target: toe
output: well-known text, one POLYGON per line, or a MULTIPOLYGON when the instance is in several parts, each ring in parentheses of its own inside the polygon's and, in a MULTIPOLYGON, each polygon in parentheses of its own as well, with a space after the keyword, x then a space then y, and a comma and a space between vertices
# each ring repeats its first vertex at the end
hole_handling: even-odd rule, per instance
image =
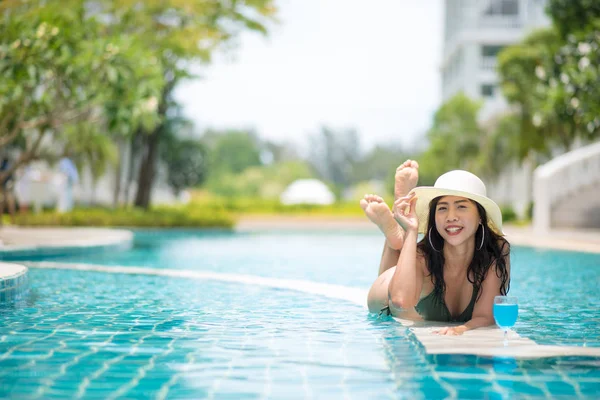
POLYGON ((369 202, 367 200, 363 199, 361 199, 359 203, 361 208, 365 211, 369 204, 369 202))

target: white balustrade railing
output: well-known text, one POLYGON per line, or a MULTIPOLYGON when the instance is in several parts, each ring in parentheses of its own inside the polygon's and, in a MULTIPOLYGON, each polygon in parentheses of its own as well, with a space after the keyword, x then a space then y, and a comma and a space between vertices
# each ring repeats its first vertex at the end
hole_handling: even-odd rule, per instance
POLYGON ((538 167, 534 172, 533 195, 534 206, 533 221, 533 227, 536 232, 541 233, 547 232, 551 226, 551 219, 552 205, 577 191, 595 183, 600 185, 600 141, 559 156, 547 163, 538 167))

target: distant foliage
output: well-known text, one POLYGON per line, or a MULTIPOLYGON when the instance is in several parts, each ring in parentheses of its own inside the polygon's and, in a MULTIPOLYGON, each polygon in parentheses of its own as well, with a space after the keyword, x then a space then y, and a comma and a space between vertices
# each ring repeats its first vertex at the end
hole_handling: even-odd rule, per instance
POLYGON ((338 190, 348 187, 354 180, 356 164, 360 158, 360 144, 358 132, 354 129, 340 130, 335 130, 328 127, 322 127, 319 133, 310 136, 309 160, 309 162, 317 172, 319 177, 324 181, 329 182, 338 187, 338 190))
POLYGON ((266 166, 249 167, 241 173, 237 174, 227 173, 220 174, 217 179, 212 179, 207 183, 206 188, 218 195, 232 197, 252 197, 264 199, 278 199, 287 186, 298 179, 305 179, 314 177, 310 168, 305 162, 299 161, 289 161, 276 163, 266 166))
POLYGON ((262 165, 261 156, 261 147, 260 140, 257 134, 252 131, 228 130, 226 131, 209 131, 204 134, 203 140, 209 151, 209 162, 211 179, 219 179, 220 174, 229 173, 236 174, 241 172, 250 167, 262 165))

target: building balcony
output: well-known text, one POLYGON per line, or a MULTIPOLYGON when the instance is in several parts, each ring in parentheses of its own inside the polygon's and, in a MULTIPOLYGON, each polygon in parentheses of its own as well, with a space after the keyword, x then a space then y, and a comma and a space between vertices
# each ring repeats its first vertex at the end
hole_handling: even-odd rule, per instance
POLYGON ((480 67, 482 70, 489 71, 495 71, 496 69, 497 59, 496 57, 486 56, 482 56, 480 62, 480 67))

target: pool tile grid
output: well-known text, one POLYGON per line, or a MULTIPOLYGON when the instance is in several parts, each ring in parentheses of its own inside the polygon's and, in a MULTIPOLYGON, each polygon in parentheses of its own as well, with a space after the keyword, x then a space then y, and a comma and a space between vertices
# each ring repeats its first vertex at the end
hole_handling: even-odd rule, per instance
MULTIPOLYGON (((531 358, 565 356, 575 355, 600 357, 600 347, 541 345, 530 339, 522 337, 513 331, 510 331, 509 346, 503 347, 503 332, 496 327, 482 328, 466 332, 462 335, 454 336, 442 336, 435 334, 436 330, 447 325, 431 322, 417 322, 395 318, 403 325, 410 328, 417 338, 424 346, 428 354, 470 354, 484 356, 498 356, 502 357, 531 358)), ((335 285, 255 276, 211 273, 189 270, 178 270, 174 269, 162 270, 154 268, 123 266, 107 266, 88 264, 65 264, 50 262, 26 262, 28 266, 36 268, 62 269, 103 272, 122 274, 139 274, 192 279, 201 279, 218 280, 287 289, 350 301, 366 308, 366 294, 364 290, 357 288, 342 287, 335 285)))
MULTIPOLYGON (((168 323, 171 317, 154 322, 149 333, 139 338, 136 343, 130 345, 134 348, 124 355, 116 356, 104 361, 100 367, 87 373, 85 378, 78 387, 76 398, 84 397, 89 394, 89 390, 104 375, 114 367, 124 358, 135 353, 135 349, 144 344, 145 340, 155 335, 160 335, 156 328, 161 324, 168 323)), ((452 384, 463 379, 473 378, 473 375, 466 375, 459 372, 449 372, 436 369, 437 362, 432 362, 422 350, 416 352, 416 356, 424 359, 428 374, 432 376, 432 380, 446 392, 439 392, 445 398, 461 398, 461 393, 452 384)), ((156 354, 139 367, 134 377, 116 386, 106 397, 111 399, 121 395, 126 396, 129 390, 136 387, 145 374, 154 367, 161 357, 169 354, 176 345, 176 339, 172 339, 166 351, 156 354)), ((228 394, 227 387, 232 378, 231 371, 240 366, 241 359, 240 355, 248 346, 252 347, 253 343, 249 335, 240 335, 241 348, 237 347, 238 353, 229 361, 228 368, 224 370, 211 389, 210 393, 215 398, 228 394)), ((495 385, 504 378, 512 380, 521 385, 527 385, 547 396, 551 393, 547 385, 538 379, 532 379, 525 373, 522 377, 509 375, 496 375, 493 369, 488 374, 482 374, 478 377, 485 381, 490 381, 491 388, 497 393, 510 393, 496 389, 495 385)), ((310 331, 305 342, 305 352, 310 355, 308 364, 298 368, 299 372, 304 371, 304 378, 305 396, 315 395, 314 386, 310 385, 311 363, 317 362, 318 352, 313 344, 318 342, 317 332, 310 331)), ((347 337, 335 345, 333 350, 339 353, 342 365, 348 365, 347 337)), ((40 361, 61 352, 69 343, 63 340, 45 353, 30 361, 40 361)), ((38 391, 37 398, 42 398, 55 392, 54 383, 60 378, 54 375, 48 378, 48 384, 38 391)), ((556 373, 564 378, 560 379, 565 383, 569 383, 568 391, 574 396, 580 393, 577 382, 570 383, 569 378, 560 368, 560 366, 555 366, 556 373)), ((168 398, 170 388, 181 378, 181 371, 162 387, 158 398, 168 398)), ((76 359, 72 359, 56 373, 58 374, 77 364, 83 356, 76 359)), ((144 323, 138 317, 132 320, 133 325, 129 328, 129 332, 136 331, 136 327, 144 323)), ((113 314, 107 321, 106 326, 110 327, 114 323, 118 323, 118 314, 113 314)), ((55 329, 43 338, 51 337, 59 330, 66 331, 63 324, 55 329)), ((391 368, 393 373, 399 377, 400 384, 403 371, 401 368, 391 368)), ((583 383, 594 384, 598 383, 598 378, 582 378, 583 383)), ((186 359, 186 367, 194 368, 194 355, 186 359)), ((338 381, 337 386, 344 387, 346 374, 338 381)), ((116 336, 115 332, 104 342, 110 344, 116 336)), ((268 384, 264 384, 264 396, 268 398, 268 384)), ((422 347, 418 341, 412 339, 412 346, 422 347)), ((226 348, 226 344, 221 343, 221 339, 217 339, 214 346, 219 346, 219 342, 226 348)), ((389 346, 394 346, 393 337, 391 341, 383 342, 389 346)), ((43 329, 46 327, 36 323, 33 327, 43 329)), ((223 331, 214 333, 217 338, 222 336, 223 331)), ((81 317, 84 321, 90 318, 90 314, 81 317)), ((189 332, 189 326, 183 325, 184 331, 189 332)), ((77 313, 80 309, 75 308, 72 312, 77 313)), ((93 336, 95 332, 90 332, 87 336, 93 336)), ((268 370, 266 367, 263 374, 267 375, 268 370)), ((59 320, 68 313, 58 316, 59 320)), ((444 358, 443 354, 434 357, 444 358)), ((399 331, 406 328, 398 326, 399 331)), ((5 335, 0 341, 6 341, 5 335)), ((305 314, 313 319, 312 314, 305 314)), ((90 352, 86 357, 95 353, 90 352)), ((414 332, 414 327, 409 331, 414 332)), ((78 333, 74 329, 72 333, 78 333)), ((32 344, 35 340, 27 343, 32 344)), ((528 398, 524 395, 519 397, 528 398)), ((97 351, 101 346, 96 347, 97 351)))
MULTIPOLYGON (((538 391, 542 395, 550 398, 552 396, 548 385, 536 375, 531 376, 526 370, 522 371, 522 376, 516 378, 509 374, 504 374, 493 369, 491 369, 486 375, 482 375, 481 378, 485 380, 491 380, 491 384, 495 393, 502 393, 503 398, 508 392, 503 387, 500 381, 503 379, 511 379, 523 384, 525 384, 538 391)), ((443 387, 445 385, 449 386, 451 390, 448 391, 448 397, 453 398, 460 397, 460 392, 455 390, 452 386, 452 379, 461 378, 465 378, 465 376, 461 376, 462 373, 438 371, 431 365, 433 381, 443 387)), ((581 388, 578 381, 574 380, 557 365, 551 367, 556 370, 556 374, 560 376, 563 383, 567 383, 573 392, 573 395, 577 396, 581 396, 581 388)), ((163 390, 161 390, 159 398, 165 398, 169 393, 170 387, 180 378, 180 374, 172 376, 173 382, 169 381, 163 385, 163 390)), ((126 393, 128 387, 134 387, 137 385, 135 378, 117 388, 123 393, 126 393)), ((581 384, 583 387, 598 383, 598 379, 590 377, 587 381, 586 378, 581 379, 581 384)), ((152 366, 153 361, 149 361, 145 365, 138 370, 138 377, 146 371, 152 369, 153 365, 152 366)), ((307 349, 314 350, 314 347, 311 343, 314 336, 310 336, 306 343, 307 349)), ((309 391, 311 386, 308 386, 308 368, 304 366, 304 378, 309 391)), ((417 327, 412 327, 410 331, 419 333, 421 331, 425 332, 428 330, 417 327)), ((62 349, 64 349, 65 341, 62 344, 58 344, 53 351, 58 352, 62 349)), ((228 377, 227 372, 221 378, 223 382, 227 382, 228 377)), ((174 347, 176 339, 173 339, 169 346, 174 347)), ((185 360, 191 364, 193 362, 193 354, 192 358, 185 360)), ((528 398, 529 396, 521 393, 519 397, 528 398)), ((6 341, 6 336, 0 338, 0 342, 6 341)), ((528 343, 523 343, 522 349, 526 349, 528 343)), ((221 394, 218 387, 213 393, 221 394)), ((222 388, 227 383, 221 383, 219 387, 222 388)), ((109 341, 109 343, 115 337, 114 333, 109 341)), ((429 348, 425 347, 426 351, 421 353, 429 352, 429 348)), ((46 392, 48 393, 52 393, 52 389, 46 392)), ((421 354, 424 359, 426 354, 421 354)), ((43 356, 41 356, 37 359, 41 360, 43 356)), ((454 347, 465 347, 463 345, 454 347)), ((138 341, 138 343, 143 344, 143 342, 138 341)), ((268 393, 267 388, 264 393, 268 393)), ((447 347, 452 347, 452 345, 448 345, 447 347)), ((341 350, 342 354, 346 354, 341 350)), ((426 364, 432 364, 430 362, 426 364)), ((233 365, 235 368, 235 362, 233 365)))
POLYGON ((460 384, 469 381, 488 382, 490 386, 477 388, 483 392, 491 392, 504 398, 512 398, 518 392, 518 398, 578 398, 593 399, 597 398, 589 387, 600 388, 600 378, 597 374, 588 376, 581 375, 576 366, 568 364, 576 357, 564 361, 560 358, 548 364, 538 364, 540 359, 522 360, 499 357, 481 357, 449 355, 432 355, 427 357, 428 362, 436 366, 438 377, 459 389, 458 398, 466 397, 460 384), (465 370, 461 370, 461 365, 465 366, 465 370), (580 385, 586 385, 585 391, 580 385))
MULTIPOLYGON (((92 347, 90 351, 76 356, 71 360, 61 364, 59 370, 45 379, 45 385, 39 388, 33 398, 44 398, 61 376, 65 375, 66 370, 77 365, 82 359, 95 354, 102 348, 111 344, 117 335, 125 335, 135 331, 135 327, 139 322, 139 318, 127 331, 115 331, 105 340, 92 347)), ((150 333, 138 339, 136 343, 131 344, 131 350, 127 353, 112 358, 103 362, 101 367, 82 378, 82 381, 78 387, 74 398, 83 398, 91 382, 100 377, 114 365, 129 355, 133 355, 146 339, 153 336, 157 326, 168 321, 169 319, 155 323, 150 333)), ((50 339, 58 333, 72 332, 76 337, 73 341, 80 341, 81 339, 92 338, 95 334, 99 333, 97 328, 92 329, 89 333, 81 335, 81 331, 67 328, 68 324, 62 324, 55 327, 49 334, 18 344, 7 349, 4 353, 0 354, 0 361, 6 359, 20 349, 28 349, 30 345, 50 339)), ((165 351, 152 357, 149 362, 138 369, 136 377, 119 387, 109 398, 114 398, 124 394, 131 388, 135 387, 146 371, 154 367, 154 362, 157 357, 167 355, 173 350, 174 338, 165 351)), ((16 370, 22 370, 33 367, 38 362, 52 357, 68 347, 68 340, 61 340, 56 347, 50 348, 47 353, 33 358, 29 362, 13 368, 3 368, 0 372, 0 378, 7 375, 16 370)), ((61 315, 57 316, 57 320, 77 313, 77 308, 61 315)), ((107 321, 108 327, 119 318, 119 314, 114 314, 112 319, 107 321)), ((38 323, 34 323, 29 329, 44 329, 38 323)), ((81 321, 92 319, 94 314, 87 314, 81 321)), ((0 337, 0 342, 7 342, 7 335, 0 337)))

